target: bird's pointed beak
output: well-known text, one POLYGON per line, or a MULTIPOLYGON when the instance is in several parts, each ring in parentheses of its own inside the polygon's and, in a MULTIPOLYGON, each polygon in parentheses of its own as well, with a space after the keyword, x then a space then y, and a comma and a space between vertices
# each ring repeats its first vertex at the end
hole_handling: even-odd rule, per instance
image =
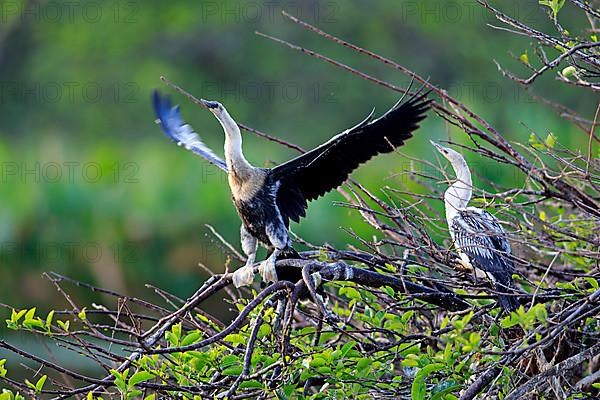
POLYGON ((437 150, 441 152, 442 148, 439 144, 431 140, 430 141, 430 142, 437 150))

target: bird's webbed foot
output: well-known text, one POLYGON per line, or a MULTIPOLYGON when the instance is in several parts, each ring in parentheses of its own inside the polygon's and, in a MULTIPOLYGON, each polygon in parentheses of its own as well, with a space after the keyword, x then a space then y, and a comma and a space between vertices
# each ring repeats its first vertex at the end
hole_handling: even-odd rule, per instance
POLYGON ((267 259, 260 264, 259 269, 259 273, 265 282, 277 282, 278 280, 275 264, 278 255, 281 251, 276 249, 267 259))
POLYGON ((255 274, 254 273, 253 264, 246 263, 246 265, 240 268, 233 273, 232 281, 235 287, 238 288, 242 286, 249 286, 253 283, 255 274))

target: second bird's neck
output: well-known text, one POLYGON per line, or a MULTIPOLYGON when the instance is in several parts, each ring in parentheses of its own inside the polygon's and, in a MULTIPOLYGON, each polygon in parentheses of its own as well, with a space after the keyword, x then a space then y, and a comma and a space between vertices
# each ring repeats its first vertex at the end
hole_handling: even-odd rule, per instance
POLYGON ((466 163, 463 159, 461 163, 453 164, 455 171, 457 180, 449 188, 445 193, 444 197, 445 203, 447 221, 450 223, 451 221, 458 212, 466 209, 471 198, 472 194, 472 184, 471 175, 466 163))

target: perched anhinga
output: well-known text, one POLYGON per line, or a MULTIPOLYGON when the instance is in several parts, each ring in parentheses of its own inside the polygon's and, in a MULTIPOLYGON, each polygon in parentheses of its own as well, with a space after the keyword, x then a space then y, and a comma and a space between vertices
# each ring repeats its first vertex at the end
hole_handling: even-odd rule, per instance
MULTIPOLYGON (((245 158, 242 151, 242 139, 238 125, 219 102, 200 100, 218 119, 225 132, 225 162, 207 148, 190 126, 181 119, 178 106, 172 107, 169 98, 161 97, 158 92, 154 92, 153 99, 154 110, 164 132, 174 141, 206 159, 226 172, 234 203, 242 220, 241 231, 242 248, 247 256, 247 264, 234 273, 234 283, 237 287, 252 284, 254 276, 253 266, 259 241, 273 252, 259 267, 259 272, 265 281, 274 282, 278 280, 275 262, 278 256, 285 258, 299 258, 298 254, 292 247, 288 233, 289 219, 297 222, 304 216, 308 203, 342 184, 353 170, 377 154, 390 152, 412 136, 412 132, 418 128, 418 123, 424 118, 429 102, 424 95, 416 95, 404 102, 400 102, 380 118, 372 120, 371 116, 356 126, 347 130, 314 149, 271 169, 253 167, 245 158)), ((280 271, 279 278, 289 280, 300 279, 299 271, 280 271)))
POLYGON ((432 142, 435 147, 452 165, 456 174, 456 180, 444 194, 445 210, 449 230, 462 265, 467 268, 475 271, 476 275, 490 279, 499 293, 498 298, 500 305, 509 312, 517 309, 520 304, 516 297, 509 295, 514 293, 512 275, 514 268, 511 258, 511 248, 503 229, 496 218, 487 211, 473 207, 467 207, 472 195, 472 183, 470 171, 462 155, 453 150, 432 142))

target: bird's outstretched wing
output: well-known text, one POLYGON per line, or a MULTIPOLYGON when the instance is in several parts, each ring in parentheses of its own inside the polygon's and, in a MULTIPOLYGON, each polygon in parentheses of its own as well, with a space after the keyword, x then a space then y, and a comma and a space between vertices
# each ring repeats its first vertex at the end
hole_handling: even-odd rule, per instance
POLYGON ((169 97, 162 97, 158 91, 154 91, 152 98, 154 110, 158 121, 166 135, 179 145, 199 155, 223 170, 227 171, 226 163, 209 148, 205 145, 191 126, 183 121, 180 115, 180 111, 179 106, 172 106, 169 97))
POLYGON ((381 117, 374 120, 371 119, 372 114, 361 123, 339 134, 323 144, 310 151, 274 168, 271 172, 271 179, 280 182, 277 198, 277 204, 285 220, 291 219, 297 222, 304 216, 307 203, 336 188, 346 181, 350 173, 360 165, 378 154, 391 152, 412 136, 412 132, 418 128, 418 123, 424 119, 430 102, 424 94, 417 94, 405 101, 401 101, 381 117))
MULTIPOLYGON (((513 284, 512 277, 514 266, 511 257, 511 249, 505 232, 495 217, 486 211, 469 209, 464 211, 459 211, 452 221, 451 226, 454 236, 455 244, 459 250, 467 256, 472 266, 485 272, 493 281, 498 291, 507 293, 512 292, 511 288, 513 284)), ((499 301, 504 308, 512 311, 519 307, 519 301, 513 296, 507 296, 499 295, 499 301)))

